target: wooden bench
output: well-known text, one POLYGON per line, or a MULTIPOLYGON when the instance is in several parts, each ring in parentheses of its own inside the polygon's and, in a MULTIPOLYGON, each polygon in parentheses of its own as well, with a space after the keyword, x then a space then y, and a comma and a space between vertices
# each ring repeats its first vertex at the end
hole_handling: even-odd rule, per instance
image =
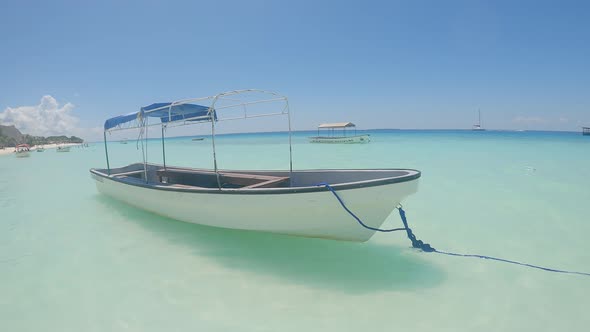
POLYGON ((201 189, 206 189, 203 187, 193 186, 189 185, 175 184, 171 184, 167 186, 170 187, 175 187, 189 189, 196 189, 194 188, 201 189))
MULTIPOLYGON (((161 183, 165 178, 167 183, 178 187, 197 188, 212 188, 217 187, 217 178, 215 172, 207 170, 196 170, 176 168, 170 168, 164 169, 162 168, 155 171, 161 183), (196 177, 200 176, 200 180, 196 177)), ((268 188, 289 180, 289 177, 282 177, 266 175, 228 172, 219 172, 220 180, 223 188, 229 186, 229 188, 238 189, 268 188)))
POLYGON ((140 174, 144 174, 144 170, 135 170, 137 171, 132 171, 120 173, 115 174, 112 176, 119 177, 123 177, 136 175, 140 174))
POLYGON ((274 177, 274 179, 272 179, 262 182, 243 187, 242 189, 266 188, 269 188, 289 180, 289 177, 274 177))

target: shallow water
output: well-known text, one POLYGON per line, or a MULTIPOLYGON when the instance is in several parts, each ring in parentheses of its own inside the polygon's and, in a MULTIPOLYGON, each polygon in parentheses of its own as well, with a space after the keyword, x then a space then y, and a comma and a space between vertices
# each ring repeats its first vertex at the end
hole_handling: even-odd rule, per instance
MULTIPOLYGON (((169 220, 125 205, 97 193, 87 169, 105 165, 102 143, 63 154, 50 149, 29 158, 0 157, 0 326, 3 331, 139 331, 185 330, 296 331, 307 330, 370 331, 466 331, 479 330, 528 331, 585 330, 590 324, 590 278, 550 273, 491 261, 423 253, 410 248, 404 233, 378 234, 363 244, 218 229, 169 220)), ((370 145, 337 145, 307 144, 305 132, 294 135, 294 168, 358 168, 387 167, 416 168, 423 172, 419 191, 404 202, 410 225, 419 238, 441 250, 484 254, 552 267, 590 272, 590 227, 587 204, 590 198, 590 138, 574 133, 433 131, 373 131, 370 145)), ((222 135, 216 140, 220 168, 287 169, 288 161, 287 139, 283 134, 222 135)), ((168 165, 211 167, 211 142, 176 137, 166 142, 168 165)), ((141 160, 134 140, 125 145, 113 141, 109 146, 112 167, 141 160)), ((149 161, 161 162, 161 147, 157 139, 149 143, 149 161)), ((383 227, 400 227, 399 217, 394 212, 383 227)))

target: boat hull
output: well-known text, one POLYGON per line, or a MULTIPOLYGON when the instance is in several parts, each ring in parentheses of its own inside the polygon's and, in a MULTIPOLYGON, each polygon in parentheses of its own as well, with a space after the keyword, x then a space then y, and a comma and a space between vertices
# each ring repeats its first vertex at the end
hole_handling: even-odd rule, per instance
MULTIPOLYGON (((163 187, 157 188, 126 183, 110 176, 91 170, 99 192, 133 206, 167 217, 186 222, 224 228, 268 232, 300 236, 363 242, 371 238, 375 232, 362 227, 355 219, 344 210, 334 195, 325 188, 319 187, 310 191, 291 190, 285 194, 262 189, 260 193, 251 190, 247 193, 241 194, 234 190, 216 190, 210 193, 201 193, 163 187)), ((407 181, 341 190, 337 190, 338 194, 350 209, 367 225, 376 228, 380 227, 400 202, 406 197, 417 192, 419 172, 417 177, 407 181)))
POLYGON ((70 147, 68 146, 64 147, 59 147, 55 150, 58 152, 70 152, 70 147))
POLYGON ((23 158, 30 157, 30 152, 28 151, 25 151, 21 152, 16 152, 16 157, 19 158, 23 158))
POLYGON ((370 143, 370 135, 357 135, 355 136, 343 136, 331 137, 327 136, 309 137, 310 143, 318 143, 339 144, 345 144, 366 143, 370 143))

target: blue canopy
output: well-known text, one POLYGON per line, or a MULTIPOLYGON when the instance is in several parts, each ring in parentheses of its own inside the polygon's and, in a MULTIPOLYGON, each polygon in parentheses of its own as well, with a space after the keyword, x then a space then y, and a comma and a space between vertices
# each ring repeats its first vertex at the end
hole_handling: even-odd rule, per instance
MULTIPOLYGON (((105 131, 115 127, 121 124, 137 120, 139 116, 142 118, 146 116, 159 118, 162 123, 180 121, 184 119, 189 119, 186 121, 212 121, 208 114, 209 107, 193 104, 184 104, 174 105, 170 108, 171 103, 155 103, 141 108, 139 112, 136 112, 111 118, 105 121, 104 128, 105 131)), ((217 115, 213 112, 215 119, 217 115)))

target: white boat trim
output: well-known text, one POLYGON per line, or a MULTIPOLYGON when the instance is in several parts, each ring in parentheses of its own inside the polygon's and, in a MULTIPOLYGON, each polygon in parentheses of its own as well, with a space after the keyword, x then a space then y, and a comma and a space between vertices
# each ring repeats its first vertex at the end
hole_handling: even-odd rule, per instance
MULTIPOLYGON (((151 188, 161 190, 188 192, 195 192, 215 194, 257 194, 264 193, 281 194, 326 191, 330 191, 325 187, 318 184, 324 181, 319 180, 313 185, 287 187, 267 188, 211 188, 185 185, 177 186, 151 181, 146 182, 136 181, 128 181, 127 174, 137 174, 142 175, 144 165, 140 163, 136 163, 120 168, 111 170, 109 176, 106 169, 90 169, 91 173, 99 177, 112 179, 114 181, 125 183, 130 185, 151 188)), ((395 176, 391 176, 375 177, 367 180, 363 180, 348 182, 334 182, 329 184, 338 191, 352 189, 411 181, 420 178, 422 172, 412 169, 327 169, 315 170, 298 170, 292 174, 295 176, 307 173, 349 173, 353 172, 360 173, 377 173, 381 172, 385 173, 398 172, 402 173, 395 176)), ((275 170, 267 171, 233 170, 219 170, 220 174, 273 175, 279 177, 288 175, 288 171, 275 170)), ((179 170, 213 174, 212 170, 174 167, 168 166, 164 169, 163 165, 153 164, 148 164, 149 172, 160 170, 172 171, 179 170)))

